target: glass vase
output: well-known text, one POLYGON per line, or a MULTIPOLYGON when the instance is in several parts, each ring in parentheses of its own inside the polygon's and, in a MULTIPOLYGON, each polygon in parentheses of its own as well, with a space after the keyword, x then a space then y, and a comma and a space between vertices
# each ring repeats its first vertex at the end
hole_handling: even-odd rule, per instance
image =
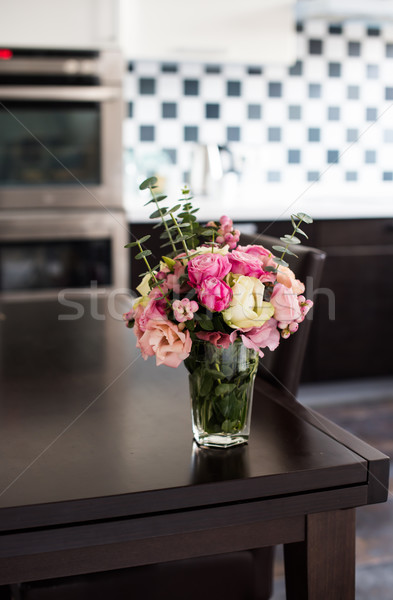
POLYGON ((189 381, 192 409, 192 426, 195 439, 199 446, 225 448, 241 444, 247 443, 249 436, 254 382, 259 360, 257 351, 247 348, 239 339, 227 348, 218 348, 209 342, 201 341, 193 342, 191 353, 184 362, 189 374, 189 381))

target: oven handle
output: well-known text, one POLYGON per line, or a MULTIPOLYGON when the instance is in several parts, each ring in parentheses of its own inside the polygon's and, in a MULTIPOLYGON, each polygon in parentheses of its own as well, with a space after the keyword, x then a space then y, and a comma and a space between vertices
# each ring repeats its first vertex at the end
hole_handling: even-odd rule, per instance
POLYGON ((43 101, 47 100, 60 101, 80 101, 85 102, 97 101, 101 102, 106 101, 117 100, 122 96, 121 92, 121 88, 109 87, 102 87, 54 86, 2 86, 0 89, 0 102, 3 100, 22 100, 29 101, 34 100, 43 101))

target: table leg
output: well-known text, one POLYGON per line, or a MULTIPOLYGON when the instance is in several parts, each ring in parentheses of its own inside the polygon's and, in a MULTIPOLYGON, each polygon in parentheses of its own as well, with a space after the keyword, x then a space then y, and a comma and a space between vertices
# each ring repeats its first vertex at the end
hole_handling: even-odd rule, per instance
POLYGON ((355 508, 308 515, 306 519, 306 537, 304 541, 284 545, 285 572, 287 600, 354 600, 355 596, 355 508))

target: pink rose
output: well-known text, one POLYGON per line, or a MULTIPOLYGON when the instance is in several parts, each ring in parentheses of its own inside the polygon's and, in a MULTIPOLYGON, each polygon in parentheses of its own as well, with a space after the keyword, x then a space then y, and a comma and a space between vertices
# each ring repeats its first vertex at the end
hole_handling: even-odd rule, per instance
POLYGON ((223 255, 218 253, 203 253, 205 254, 198 255, 188 261, 188 274, 191 285, 195 286, 200 284, 207 278, 217 278, 222 279, 229 273, 231 266, 227 255, 223 255))
POLYGON ((212 277, 204 280, 197 288, 197 292, 200 302, 210 310, 220 312, 226 309, 232 299, 233 293, 230 287, 223 281, 216 277, 212 277))
MULTIPOLYGON (((247 254, 255 257, 259 259, 262 265, 263 270, 267 267, 272 267, 276 268, 276 263, 274 262, 272 252, 260 245, 249 245, 245 246, 238 246, 237 250, 241 251, 247 254)), ((267 271, 264 271, 264 274, 260 278, 263 283, 271 282, 274 283, 277 277, 275 273, 267 271)))
POLYGON ((279 265, 277 275, 277 282, 282 284, 289 288, 291 288, 294 293, 298 295, 303 293, 305 290, 304 284, 295 278, 295 274, 287 267, 279 265))
POLYGON ((277 321, 288 324, 293 321, 301 317, 301 312, 297 296, 293 291, 282 284, 279 283, 275 285, 270 301, 274 308, 274 317, 277 321))
POLYGON ((230 344, 234 342, 237 336, 237 331, 234 331, 230 334, 223 333, 219 332, 214 332, 202 331, 195 334, 200 339, 211 343, 217 347, 228 348, 230 344))
POLYGON ((179 366, 183 360, 189 356, 192 344, 191 338, 188 330, 180 331, 177 325, 168 320, 161 319, 161 320, 148 321, 146 329, 142 335, 138 340, 137 345, 141 350, 142 356, 146 360, 148 356, 156 355, 156 362, 157 366, 163 364, 175 368, 179 366))
POLYGON ((237 250, 233 250, 228 256, 231 263, 231 271, 236 274, 259 278, 265 273, 262 266, 260 260, 256 257, 241 251, 237 250))
POLYGON ((241 336, 243 342, 246 347, 258 350, 260 357, 264 356, 260 349, 268 347, 272 352, 278 347, 280 339, 280 334, 277 328, 277 322, 274 318, 270 318, 264 325, 246 330, 244 330, 241 336))

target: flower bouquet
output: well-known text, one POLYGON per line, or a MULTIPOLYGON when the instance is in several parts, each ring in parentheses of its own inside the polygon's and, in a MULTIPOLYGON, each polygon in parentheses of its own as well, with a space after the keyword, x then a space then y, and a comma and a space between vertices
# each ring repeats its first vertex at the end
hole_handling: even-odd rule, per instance
POLYGON ((297 256, 291 248, 301 242, 299 235, 307 236, 301 228, 302 223, 312 223, 312 218, 303 213, 291 216, 293 232, 280 238, 282 243, 269 250, 260 245, 239 246, 240 234, 229 217, 223 216, 218 222, 210 221, 205 226, 198 223, 188 188, 182 190, 183 196, 176 206, 171 208, 162 206, 166 196, 156 192, 157 178, 151 177, 140 185, 141 190, 150 190, 151 197, 148 201, 156 206, 150 218, 161 220, 153 227, 161 227, 162 247, 168 249, 155 266, 151 266, 152 252, 144 247, 150 236, 146 236, 127 245, 139 249, 136 259, 145 261, 146 269, 141 284, 136 288, 140 295, 124 318, 128 327, 133 327, 143 359, 155 355, 157 364, 178 367, 183 361, 189 373, 194 438, 200 445, 226 447, 248 441, 253 385, 259 359, 266 347, 273 352, 282 340, 294 334, 313 303, 304 297, 304 286, 290 269, 284 259, 286 254, 297 256))

